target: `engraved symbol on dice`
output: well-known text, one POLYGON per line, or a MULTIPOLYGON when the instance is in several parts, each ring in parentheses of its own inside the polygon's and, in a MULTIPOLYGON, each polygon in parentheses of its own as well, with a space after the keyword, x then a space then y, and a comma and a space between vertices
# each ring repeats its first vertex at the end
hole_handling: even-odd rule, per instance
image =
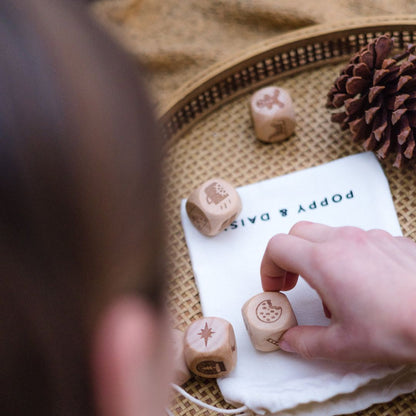
POLYGON ((278 341, 275 340, 271 338, 268 338, 266 341, 274 345, 279 346, 279 345, 278 341))
POLYGON ((208 204, 213 204, 217 205, 226 199, 229 195, 222 185, 217 182, 214 182, 207 186, 204 190, 206 194, 206 200, 208 204))
POLYGON ((209 328, 207 323, 205 323, 205 327, 201 329, 201 331, 196 335, 200 335, 200 339, 204 339, 205 345, 207 348, 209 338, 211 338, 213 333, 214 335, 215 333, 216 332, 212 331, 212 328, 209 328))
POLYGON ((286 126, 284 121, 277 121, 271 124, 271 126, 276 130, 268 137, 268 141, 272 141, 273 138, 278 136, 285 135, 286 137, 286 126))
POLYGON ((198 229, 203 230, 209 229, 209 221, 200 208, 193 204, 189 204, 187 208, 187 210, 189 217, 191 221, 198 229))
POLYGON ((215 375, 220 374, 223 372, 227 371, 224 363, 222 362, 215 361, 211 360, 208 360, 198 363, 196 367, 197 371, 203 374, 210 375, 215 375))
POLYGON ((267 94, 264 95, 263 98, 257 101, 256 104, 259 108, 263 108, 266 107, 270 110, 273 106, 273 105, 277 105, 278 107, 282 108, 286 105, 278 99, 280 92, 277 88, 272 96, 267 94))
POLYGON ((264 300, 257 306, 256 311, 256 315, 259 320, 266 323, 271 323, 275 322, 281 317, 282 313, 282 308, 279 306, 273 306, 271 300, 264 300))

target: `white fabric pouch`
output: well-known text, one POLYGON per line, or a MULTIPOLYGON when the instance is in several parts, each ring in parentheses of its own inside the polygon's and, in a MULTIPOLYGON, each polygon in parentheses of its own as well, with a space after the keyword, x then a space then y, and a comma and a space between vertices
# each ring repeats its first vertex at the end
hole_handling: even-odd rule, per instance
MULTIPOLYGON (((245 405, 256 414, 295 415, 331 415, 354 412, 365 408, 374 403, 388 401, 400 394, 416 390, 416 366, 388 366, 341 363, 322 360, 305 360, 298 356, 280 351, 269 353, 262 353, 255 350, 250 341, 241 316, 241 308, 247 299, 262 291, 259 272, 261 260, 268 241, 275 233, 287 233, 296 222, 306 220, 337 226, 351 225, 366 229, 381 228, 397 236, 402 234, 386 178, 375 156, 371 153, 361 153, 331 162, 327 164, 238 188, 243 208, 241 214, 227 229, 215 237, 206 237, 197 231, 187 217, 184 199, 181 206, 181 216, 204 316, 216 316, 224 318, 231 322, 236 333, 238 357, 236 369, 229 375, 217 381, 226 401, 237 406, 245 405)), ((320 299, 301 277, 293 290, 286 292, 300 325, 326 325, 330 322, 324 316, 320 299)))

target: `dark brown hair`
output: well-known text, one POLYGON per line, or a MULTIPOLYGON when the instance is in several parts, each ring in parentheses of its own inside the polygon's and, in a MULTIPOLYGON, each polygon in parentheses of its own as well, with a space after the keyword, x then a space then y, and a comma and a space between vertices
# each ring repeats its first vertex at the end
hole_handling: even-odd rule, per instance
POLYGON ((160 142, 154 126, 154 119, 143 86, 138 80, 136 64, 92 21, 82 2, 56 0, 1 0, 0 5, 0 350, 0 415, 84 415, 93 413, 88 354, 91 330, 102 307, 118 294, 128 292, 144 296, 156 304, 160 298, 163 279, 160 182, 160 142))

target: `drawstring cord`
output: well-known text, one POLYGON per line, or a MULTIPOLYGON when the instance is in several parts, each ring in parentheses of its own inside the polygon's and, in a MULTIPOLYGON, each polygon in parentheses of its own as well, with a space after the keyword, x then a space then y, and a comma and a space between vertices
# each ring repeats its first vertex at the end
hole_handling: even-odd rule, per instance
MULTIPOLYGON (((171 385, 173 389, 193 403, 199 406, 207 409, 217 413, 221 413, 225 415, 251 416, 255 415, 249 410, 247 406, 243 406, 239 408, 235 409, 224 409, 220 408, 207 404, 191 395, 178 385, 172 383, 171 385)), ((167 416, 174 416, 172 412, 168 409, 166 409, 167 416)))

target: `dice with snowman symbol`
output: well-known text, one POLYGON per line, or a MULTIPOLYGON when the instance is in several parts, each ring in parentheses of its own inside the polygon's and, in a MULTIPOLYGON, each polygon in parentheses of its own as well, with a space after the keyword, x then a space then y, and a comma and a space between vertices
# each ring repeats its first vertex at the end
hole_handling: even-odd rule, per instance
POLYGON ((274 351, 280 349, 279 344, 279 340, 286 330, 297 325, 297 321, 289 301, 285 295, 279 292, 263 292, 253 297, 246 302, 242 309, 242 313, 245 325, 253 345, 257 350, 265 352, 274 351))
POLYGON ((294 108, 292 100, 288 92, 282 88, 270 86, 261 89, 254 93, 250 102, 251 114, 256 137, 261 141, 267 143, 271 143, 281 141, 289 137, 294 131, 296 125, 294 108))

